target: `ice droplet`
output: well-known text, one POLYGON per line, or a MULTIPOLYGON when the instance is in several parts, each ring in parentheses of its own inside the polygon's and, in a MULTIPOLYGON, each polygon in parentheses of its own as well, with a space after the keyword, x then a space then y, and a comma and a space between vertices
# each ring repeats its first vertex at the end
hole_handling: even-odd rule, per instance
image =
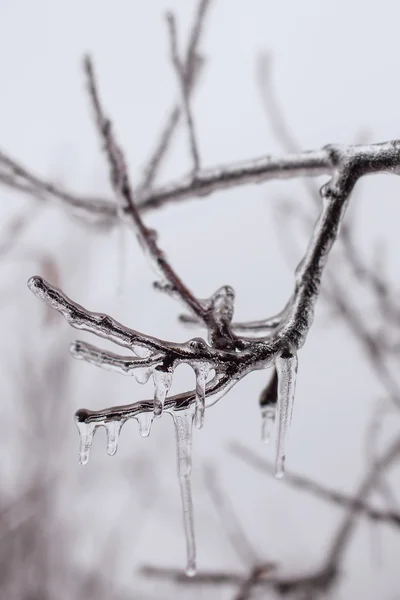
POLYGON ((176 435, 177 453, 177 469, 180 488, 187 554, 187 560, 186 575, 193 576, 196 572, 196 550, 194 526, 193 505, 190 479, 192 463, 191 455, 192 445, 192 429, 195 410, 194 404, 181 411, 175 410, 170 411, 174 421, 176 435))
POLYGON ((142 368, 136 368, 134 372, 134 376, 136 380, 139 384, 146 384, 148 381, 152 373, 152 370, 146 367, 142 368))
MULTIPOLYGON (((139 367, 134 370, 134 376, 136 380, 139 384, 143 384, 147 383, 152 373, 152 369, 147 367, 139 367)), ((134 353, 137 356, 141 358, 148 358, 151 354, 150 349, 137 345, 135 345, 132 349, 134 353)))
POLYGON ((204 426, 205 406, 205 391, 206 383, 208 376, 210 372, 210 367, 207 365, 196 365, 194 368, 196 376, 196 400, 194 422, 195 420, 195 427, 199 429, 204 426))
POLYGON ((105 425, 107 436, 107 452, 110 456, 114 455, 117 451, 118 446, 119 436, 123 423, 123 421, 119 420, 108 421, 105 425))
POLYGON ((287 437, 292 415, 297 373, 298 360, 296 355, 288 354, 288 355, 277 357, 275 363, 278 379, 278 389, 277 412, 278 423, 277 434, 277 440, 275 470, 275 476, 279 479, 284 476, 284 469, 286 454, 287 437))
POLYGON ((79 456, 81 465, 87 464, 89 459, 91 446, 96 428, 97 424, 95 422, 91 422, 79 421, 78 419, 75 420, 80 436, 80 452, 79 456))
POLYGON ((266 405, 261 407, 261 420, 262 418, 261 435, 262 441, 267 445, 271 440, 272 433, 275 421, 276 409, 276 405, 266 405))
POLYGON ((162 415, 165 399, 171 386, 173 373, 172 371, 164 370, 161 368, 156 367, 153 371, 154 387, 154 416, 159 417, 162 415))
POLYGON ((143 412, 138 414, 134 418, 137 420, 139 428, 139 434, 143 437, 148 437, 150 434, 152 424, 154 417, 154 412, 143 412))

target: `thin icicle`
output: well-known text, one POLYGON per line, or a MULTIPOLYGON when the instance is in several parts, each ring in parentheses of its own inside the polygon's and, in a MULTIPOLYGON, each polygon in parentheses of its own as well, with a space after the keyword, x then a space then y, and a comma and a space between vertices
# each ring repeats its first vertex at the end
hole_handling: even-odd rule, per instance
POLYGON ((192 443, 192 430, 195 408, 192 404, 187 409, 179 411, 173 409, 170 413, 173 418, 175 427, 177 448, 177 468, 180 487, 187 553, 187 561, 186 574, 189 576, 194 576, 196 572, 196 549, 194 527, 193 504, 192 499, 190 478, 192 463, 191 455, 192 443))
POLYGON ((139 434, 143 437, 148 437, 150 434, 151 428, 154 418, 154 412, 143 412, 138 414, 134 418, 137 420, 139 428, 139 434))
POLYGON ((160 417, 163 411, 165 399, 171 386, 172 382, 172 378, 173 374, 172 371, 164 370, 156 367, 153 371, 154 387, 154 414, 156 417, 160 417))
POLYGON ((284 475, 286 453, 287 437, 292 415, 298 364, 297 355, 291 355, 281 356, 276 359, 275 363, 278 379, 278 391, 277 414, 278 421, 276 454, 275 471, 275 476, 281 479, 284 475))
POLYGON ((113 420, 106 423, 105 424, 107 436, 107 452, 110 456, 114 455, 117 451, 118 447, 119 435, 124 421, 118 420, 113 420))
POLYGON ((79 455, 81 465, 87 464, 89 459, 91 446, 96 428, 97 424, 93 422, 80 421, 76 418, 75 422, 79 431, 80 437, 80 453, 79 455))
POLYGON ((211 369, 210 369, 209 365, 196 365, 194 368, 196 376, 196 394, 195 417, 194 416, 195 423, 195 427, 199 429, 203 426, 204 422, 205 410, 205 392, 206 382, 211 369))
POLYGON ((261 436, 263 443, 267 444, 271 441, 272 433, 275 421, 276 413, 276 405, 266 405, 261 407, 261 417, 262 421, 261 430, 261 436))

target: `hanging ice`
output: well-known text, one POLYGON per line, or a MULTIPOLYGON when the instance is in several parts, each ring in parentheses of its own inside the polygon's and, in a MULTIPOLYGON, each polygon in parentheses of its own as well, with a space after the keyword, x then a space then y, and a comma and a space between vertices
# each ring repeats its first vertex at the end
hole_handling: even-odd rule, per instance
MULTIPOLYGON (((135 369, 134 374, 136 381, 140 384, 145 384, 149 379, 152 373, 152 369, 147 367, 139 368, 141 367, 135 369)), ((151 352, 147 348, 137 345, 135 345, 133 349, 134 353, 141 358, 146 358, 150 356, 151 352)))
POLYGON ((262 421, 261 426, 261 437, 263 442, 267 444, 270 442, 275 421, 276 409, 276 405, 270 405, 261 406, 261 417, 262 421))
POLYGON ((91 446, 96 428, 97 423, 91 422, 80 421, 75 418, 75 422, 79 431, 80 437, 80 464, 84 465, 88 463, 90 452, 91 446))
POLYGON ((154 386, 154 415, 159 418, 162 414, 165 400, 172 383, 172 371, 164 370, 160 368, 156 367, 153 372, 154 386))
POLYGON ((207 378, 210 372, 210 369, 209 365, 196 365, 194 368, 196 375, 196 391, 195 420, 195 425, 198 429, 202 427, 204 423, 205 407, 205 390, 207 378))
POLYGON ((153 420, 154 420, 154 412, 143 412, 138 414, 134 418, 137 420, 139 428, 139 434, 143 437, 148 437, 150 433, 153 420))
POLYGON ((187 553, 187 560, 186 575, 193 576, 196 572, 196 551, 194 527, 193 504, 192 499, 190 478, 192 463, 191 457, 192 441, 192 430, 195 408, 192 404, 186 409, 179 411, 174 409, 170 413, 173 418, 175 427, 177 448, 177 468, 180 487, 187 553))
POLYGON ((134 376, 136 380, 139 384, 146 384, 148 381, 152 373, 152 370, 146 367, 142 368, 136 368, 134 372, 134 376))
POLYGON ((289 354, 287 355, 278 357, 275 362, 278 380, 277 420, 278 418, 276 456, 275 469, 275 476, 281 479, 284 475, 284 468, 286 453, 286 447, 289 427, 291 421, 295 391, 298 361, 296 355, 289 354))
POLYGON ((118 446, 119 436, 121 428, 124 422, 120 420, 112 420, 105 424, 107 436, 107 453, 111 456, 115 454, 117 450, 118 446))

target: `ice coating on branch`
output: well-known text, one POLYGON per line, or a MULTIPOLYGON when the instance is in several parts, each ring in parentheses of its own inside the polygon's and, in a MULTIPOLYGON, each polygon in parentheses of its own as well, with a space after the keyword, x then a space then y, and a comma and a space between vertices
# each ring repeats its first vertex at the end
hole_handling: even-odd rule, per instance
POLYGON ((137 420, 139 429, 139 433, 141 437, 148 437, 150 434, 151 428, 154 418, 154 412, 143 412, 138 414, 133 417, 137 420))
POLYGON ((235 292, 231 286, 223 286, 217 290, 211 298, 210 301, 214 316, 217 322, 228 324, 232 321, 233 314, 234 310, 235 292))
POLYGON ((180 411, 176 410, 169 411, 174 421, 176 435, 177 453, 177 469, 180 488, 187 553, 187 560, 186 575, 193 576, 196 572, 196 549, 194 527, 193 505, 190 479, 192 463, 191 455, 192 445, 192 431, 195 408, 193 404, 186 409, 180 411))
POLYGON ((278 479, 284 477, 284 469, 286 454, 287 437, 292 415, 298 364, 297 355, 293 354, 286 354, 276 358, 275 364, 278 380, 278 392, 277 411, 278 425, 277 429, 275 475, 278 479))
POLYGON ((118 448, 119 435, 124 421, 118 420, 112 420, 105 424, 107 436, 107 453, 111 456, 115 454, 118 448))
POLYGON ((267 444, 271 441, 271 438, 274 426, 276 413, 276 405, 267 405, 265 406, 261 406, 261 420, 262 418, 261 427, 261 438, 264 443, 267 444))
POLYGON ((146 358, 150 356, 151 355, 151 351, 147 348, 144 347, 137 344, 132 347, 133 351, 138 357, 142 358, 146 358))
POLYGON ((165 399, 172 384, 173 371, 165 370, 161 367, 157 367, 153 370, 154 388, 154 414, 156 417, 160 417, 163 411, 165 399))
POLYGON ((87 464, 89 459, 91 446, 96 428, 96 423, 90 422, 80 421, 77 417, 75 420, 80 436, 80 464, 87 464))
MULTIPOLYGON (((134 376, 136 380, 139 384, 146 384, 152 374, 152 369, 147 367, 140 368, 139 367, 134 370, 134 376)), ((139 358, 148 358, 151 354, 150 350, 144 347, 137 345, 133 346, 133 351, 139 358)))
POLYGON ((205 392, 206 382, 211 369, 211 367, 207 364, 202 364, 194 366, 194 370, 196 375, 196 394, 195 415, 194 419, 196 428, 200 429, 204 425, 205 407, 205 392))

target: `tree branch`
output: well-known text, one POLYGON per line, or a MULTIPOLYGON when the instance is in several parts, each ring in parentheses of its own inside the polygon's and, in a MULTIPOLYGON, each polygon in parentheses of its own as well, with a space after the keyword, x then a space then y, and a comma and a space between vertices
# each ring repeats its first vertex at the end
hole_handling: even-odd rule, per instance
POLYGON ((159 247, 155 235, 144 224, 137 209, 129 179, 124 155, 113 134, 111 122, 104 115, 99 96, 93 68, 90 58, 86 56, 85 63, 85 69, 88 80, 89 95, 92 101, 98 132, 103 139, 110 167, 110 176, 112 185, 117 197, 122 214, 127 217, 133 226, 139 241, 154 263, 160 273, 172 287, 175 292, 194 314, 207 323, 207 316, 203 307, 174 271, 159 247))
MULTIPOLYGON (((211 5, 211 0, 200 0, 196 11, 189 38, 184 69, 185 84, 189 99, 197 82, 200 71, 203 65, 203 59, 199 57, 197 48, 198 48, 206 17, 211 5)), ((141 191, 140 195, 146 190, 152 187, 158 171, 169 146, 175 130, 179 122, 182 113, 181 108, 181 102, 173 106, 168 116, 159 140, 147 163, 139 189, 141 191)))

